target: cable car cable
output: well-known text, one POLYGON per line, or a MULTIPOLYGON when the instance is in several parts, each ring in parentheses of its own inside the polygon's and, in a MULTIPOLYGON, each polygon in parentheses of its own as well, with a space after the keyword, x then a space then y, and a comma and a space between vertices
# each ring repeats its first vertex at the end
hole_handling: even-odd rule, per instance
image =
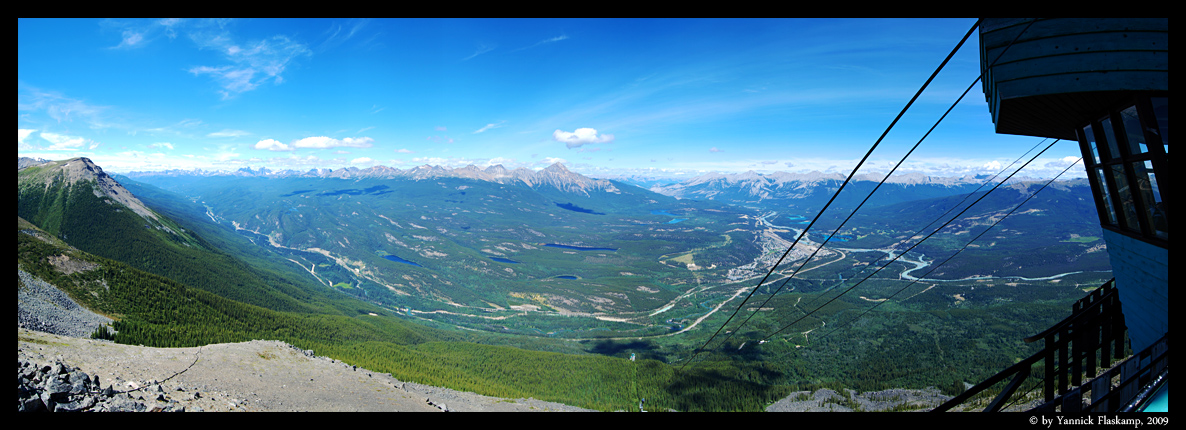
MULTIPOLYGON (((1028 161, 1020 168, 1011 174, 995 186, 989 192, 982 196, 950 220, 912 246, 890 262, 890 264, 913 249, 941 230, 972 207, 978 202, 992 193, 992 191, 998 188, 1014 175, 1019 172, 1043 153, 1060 140, 1056 140, 1028 161)), ((766 340, 804 319, 849 292, 865 280, 863 280, 847 289, 839 295, 831 299, 826 302, 802 317, 786 325, 761 340, 766 340)), ((889 265, 887 262, 887 265, 883 266, 875 271, 864 279, 867 279, 889 265)))
POLYGON ((900 112, 859 162, 839 188, 803 232, 784 253, 757 286, 752 290, 728 319, 701 347, 696 349, 692 356, 680 369, 680 372, 719 334, 744 306, 744 305, 771 275, 800 240, 819 219, 864 163, 889 132, 921 94, 979 26, 981 20, 978 19, 956 46, 941 63, 900 112))
MULTIPOLYGON (((980 80, 979 75, 965 90, 960 96, 916 143, 851 212, 840 224, 815 250, 796 271, 786 278, 782 283, 757 309, 759 311, 782 290, 789 281, 808 263, 812 260, 815 256, 844 226, 863 206, 906 160, 962 100, 966 95, 980 80)), ((726 342, 757 314, 756 310, 725 338, 722 343, 726 342)), ((814 301, 807 305, 815 304, 814 301)))
MULTIPOLYGON (((1020 39, 1021 35, 1025 33, 1030 27, 1033 23, 1037 21, 1037 19, 1035 19, 1030 21, 1022 31, 1017 34, 1011 42, 1007 45, 1006 46, 1004 50, 1002 50, 988 67, 987 69, 991 70, 991 69, 1000 59, 1016 41, 1020 39)), ((901 163, 905 161, 906 157, 908 157, 914 150, 922 141, 922 140, 926 138, 926 136, 930 134, 931 131, 938 125, 938 121, 937 121, 935 125, 936 126, 932 126, 931 130, 928 131, 926 135, 925 134, 921 140, 911 149, 901 161, 900 160, 897 166, 896 164, 893 171, 892 169, 890 173, 891 175, 897 168, 901 163)), ((827 243, 827 241, 831 239, 839 230, 839 226, 836 231, 835 231, 824 241, 808 259, 804 263, 799 266, 800 268, 805 267, 808 262, 814 257, 815 253, 818 253, 819 250, 822 249, 823 245, 827 243)), ((861 205, 863 205, 865 201, 867 201, 876 190, 880 187, 881 183, 884 183, 885 180, 888 179, 889 175, 887 175, 878 185, 878 186, 874 188, 874 190, 870 192, 869 196, 868 196, 862 201, 861 205)), ((778 291, 781 291, 783 285, 784 286, 794 275, 793 273, 792 275, 785 279, 783 283, 775 293, 770 296, 763 304, 763 305, 771 299, 772 299, 774 294, 777 294, 778 291)), ((857 283, 857 284, 852 287, 849 288, 842 292, 841 294, 825 303, 825 305, 837 299, 842 296, 846 293, 852 290, 855 286, 860 284, 860 282, 857 283)), ((962 99, 975 83, 980 80, 983 75, 983 72, 980 77, 979 75, 977 78, 969 87, 960 97, 960 99, 962 99)), ((845 222, 846 223, 855 213, 857 209, 858 211, 860 207, 860 204, 849 216, 849 217, 845 219, 844 223, 841 224, 841 228, 845 222)), ((735 333, 739 331, 741 326, 744 326, 744 322, 740 325, 739 325, 737 329, 733 330, 730 334, 731 335, 725 339, 727 340, 732 337, 732 333, 735 333)), ((891 261, 887 265, 895 261, 909 251, 909 249, 908 250, 904 252, 900 255, 896 257, 891 261)), ((800 237, 802 237, 806 235, 808 230, 810 229, 811 225, 810 225, 801 233, 800 237)), ((958 99, 956 103, 952 105, 952 107, 948 109, 948 113, 957 103, 958 105, 959 100, 958 99)), ((969 31, 974 31, 977 26, 979 22, 979 20, 978 20, 976 25, 974 25, 972 30, 969 31)), ((876 147, 879 142, 880 144, 881 139, 880 139, 874 144, 874 148, 876 147)), ((822 209, 819 215, 818 213, 816 219, 818 219, 820 214, 821 216, 823 212, 823 210, 822 209)), ((975 205, 974 201, 973 204, 963 210, 965 211, 973 205, 975 205)), ((873 272, 874 274, 881 270, 880 267, 877 271, 873 272)), ((940 228, 936 230, 936 232, 942 229, 942 225, 940 228)), ((814 310, 811 312, 813 313, 820 308, 818 308, 814 310)), ((810 313, 804 315, 803 319, 804 318, 810 314, 810 313)), ((759 310, 764 306, 759 306, 758 309, 759 310)), ((725 324, 726 325, 728 324, 729 320, 727 320, 725 324)), ((943 116, 944 118, 947 114, 946 112, 943 116)), ((797 322, 802 319, 801 317, 800 319, 795 321, 797 322)), ((954 52, 948 57, 949 58, 951 57, 950 56, 954 54, 954 52)), ((887 128, 886 132, 887 134, 889 130, 887 128)), ((942 117, 938 120, 941 121, 942 121, 942 117)), ((882 138, 886 135, 883 133, 882 138)), ((892 122, 891 125, 891 129, 893 125, 893 123, 892 122)), ((866 157, 867 158, 868 157, 868 153, 867 152, 866 157)), ((813 225, 815 220, 814 219, 812 223, 813 225)), ((797 237, 796 243, 798 242, 798 238, 797 237)), ((766 338, 762 340, 765 340, 769 338, 769 337, 766 338)), ((709 341, 713 340, 710 337, 709 341)), ((858 170, 860 166, 858 163, 858 170)), ((706 345, 709 343, 707 342, 704 344, 706 345)), ((957 45, 957 50, 959 46, 960 45, 957 45)), ((899 119, 901 115, 902 114, 899 114, 899 119)), ((825 206, 825 211, 827 207, 828 206, 825 206)), ((960 214, 964 213, 963 212, 962 210, 960 214)), ((749 317, 752 318, 753 314, 749 317)), ((748 322, 749 318, 745 321, 748 322)), ((1051 143, 1051 147, 1053 144, 1055 143, 1051 143)), ((852 175, 850 173, 850 179, 852 175)), ((838 194, 840 190, 838 190, 837 193, 838 194)), ((834 199, 836 195, 834 195, 833 198, 834 199)), ((872 277, 872 274, 868 275, 872 277)), ((868 277, 864 278, 868 280, 868 277)), ((751 291, 751 297, 753 293, 751 291)), ((742 306, 745 302, 743 301, 742 306)), ((906 110, 903 110, 903 114, 904 112, 906 110)), ((913 249, 913 245, 912 247, 910 249, 913 249)), ((762 284, 759 284, 759 288, 760 286, 762 284)), ((748 298, 747 296, 747 302, 748 300, 749 296, 748 298)), ((942 65, 939 67, 942 68, 942 65)), ((938 70, 935 72, 938 73, 938 70)), ((910 101, 913 102, 913 99, 910 101)), ((906 106, 909 107, 909 104, 906 106)), ((843 189, 843 186, 840 188, 843 189)), ((988 192, 991 193, 991 190, 988 192)), ((958 218, 958 215, 955 217, 958 218)), ((943 225, 946 226, 946 223, 943 225)), ((962 45, 963 41, 961 41, 962 45)), ((934 75, 932 75, 933 79, 934 75)), ((928 79, 928 83, 930 82, 928 79)), ((862 159, 863 163, 864 159, 862 159)), ((830 205, 831 201, 829 201, 830 205)), ((757 289, 755 289, 756 293, 757 289)), ((819 296, 817 296, 817 300, 819 296)), ((1049 147, 1048 145, 1047 150, 1049 147)), ((855 169, 854 172, 852 173, 855 173, 855 169)), ((979 200, 978 198, 977 203, 979 200)), ((777 263, 776 266, 774 267, 777 267, 777 263)), ((797 273, 798 271, 794 272, 797 273)), ((763 282, 765 279, 764 277, 763 282)), ((814 299, 813 302, 811 303, 814 303, 814 299)), ((730 321, 732 318, 731 316, 730 321)), ((782 328, 785 329, 786 327, 782 328)), ((782 329, 778 330, 781 331, 782 329)), ((925 89, 925 84, 924 87, 925 89)), ((917 98, 917 93, 916 96, 917 98)), ((895 121, 896 123, 896 118, 895 121)), ((870 151, 871 152, 872 148, 870 151)), ((1043 152, 1045 151, 1044 149, 1043 152)), ((1041 154, 1040 152, 1039 155, 1041 154)), ((1036 155, 1035 158, 1037 157, 1036 155)), ((1012 176, 1011 174, 1010 177, 1012 176)), ((999 183, 998 186, 1000 185, 999 183)), ((996 188, 995 186, 994 189, 996 188)), ((930 236, 929 234, 928 237, 930 236)), ((794 246, 793 244, 792 247, 794 246)), ((885 267, 884 265, 883 268, 885 267)), ((740 305, 739 308, 740 310, 740 305)), ((722 328, 724 327, 723 325, 722 328)), ((724 342, 723 340, 722 343, 724 342)))
POLYGON ((1032 193, 1023 201, 975 237, 970 240, 960 249, 926 273, 908 284, 883 301, 876 304, 847 323, 838 326, 819 338, 825 337, 858 320, 866 314, 916 283, 949 261, 998 224, 1026 203, 1053 182, 1082 160, 1081 157, 1066 168, 1059 174, 1045 183, 1042 187, 1032 193))

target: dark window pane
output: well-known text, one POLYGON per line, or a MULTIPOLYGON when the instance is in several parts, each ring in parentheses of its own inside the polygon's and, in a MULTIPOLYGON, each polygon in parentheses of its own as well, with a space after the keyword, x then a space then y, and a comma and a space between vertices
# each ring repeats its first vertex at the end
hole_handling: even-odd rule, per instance
POLYGON ((1167 154, 1168 152, 1168 126, 1169 122, 1168 105, 1168 98, 1162 97, 1155 97, 1150 99, 1156 119, 1158 130, 1154 131, 1161 137, 1162 142, 1165 147, 1167 154))
POLYGON ((1088 125, 1083 129, 1091 155, 1094 164, 1099 164, 1100 162, 1099 153, 1095 137, 1093 133, 1091 125, 1088 125))
POLYGON ((1136 106, 1131 106, 1119 112, 1122 120, 1130 154, 1138 154, 1148 152, 1146 141, 1137 111, 1136 106))
POLYGON ((1109 188, 1103 167, 1096 170, 1099 186, 1102 193, 1101 199, 1104 205, 1107 218, 1105 222, 1112 225, 1117 225, 1118 223, 1109 188))
POLYGON ((1120 153, 1111 122, 1110 118, 1106 117, 1100 121, 1101 126, 1107 146, 1109 149, 1109 153, 1110 159, 1117 159, 1120 157, 1120 153))
POLYGON ((1164 205, 1158 185, 1156 175, 1153 169, 1151 160, 1133 163, 1133 167, 1137 183, 1137 189, 1146 205, 1146 218, 1157 237, 1168 240, 1168 225, 1164 210, 1164 205))
POLYGON ((1139 223, 1137 219, 1137 210, 1123 170, 1123 165, 1112 165, 1112 175, 1117 187, 1117 194, 1121 203, 1126 225, 1130 229, 1140 232, 1139 223))

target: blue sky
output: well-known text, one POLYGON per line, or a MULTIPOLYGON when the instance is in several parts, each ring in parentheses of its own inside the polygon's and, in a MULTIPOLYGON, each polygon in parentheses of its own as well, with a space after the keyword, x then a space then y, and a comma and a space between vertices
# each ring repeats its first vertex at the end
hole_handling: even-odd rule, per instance
MULTIPOLYGON (((559 160, 573 170, 595 177, 627 174, 692 176, 701 172, 821 171, 847 173, 975 21, 971 19, 654 20, 650 19, 401 20, 321 19, 184 20, 180 19, 22 19, 18 21, 18 155, 53 159, 87 156, 109 171, 259 167, 294 169, 388 166, 405 169, 424 164, 454 167, 499 165, 539 169, 559 160)), ((908 161, 907 170, 942 176, 989 172, 1011 162, 1042 139, 995 134, 979 83, 908 161)), ((978 43, 974 35, 888 136, 862 172, 887 171, 979 74, 978 43)), ((1022 174, 1034 177, 1051 177, 1079 156, 1076 144, 1062 141, 1022 174)))

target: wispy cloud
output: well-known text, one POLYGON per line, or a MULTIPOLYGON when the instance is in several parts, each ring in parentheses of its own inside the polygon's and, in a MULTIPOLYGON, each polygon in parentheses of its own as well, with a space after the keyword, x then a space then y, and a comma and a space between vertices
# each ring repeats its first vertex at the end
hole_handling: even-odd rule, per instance
POLYGON ((556 42, 568 39, 568 35, 563 35, 559 36, 546 39, 539 41, 532 45, 516 49, 509 52, 515 52, 528 49, 534 48, 539 46, 556 42))
POLYGON ((496 48, 492 46, 488 46, 484 44, 480 44, 474 53, 462 59, 461 61, 466 61, 475 57, 486 53, 491 51, 496 48))
POLYGON ((309 57, 313 52, 304 44, 294 41, 283 35, 275 35, 269 38, 240 43, 236 42, 234 35, 224 29, 225 25, 219 23, 217 30, 210 25, 199 26, 189 33, 190 39, 194 41, 200 49, 211 49, 222 53, 224 60, 233 63, 216 66, 195 66, 186 70, 196 76, 209 75, 223 88, 219 92, 224 100, 232 98, 242 93, 256 89, 259 85, 270 81, 277 85, 283 83, 283 73, 292 62, 301 57, 309 57))
POLYGON ((83 120, 89 126, 96 129, 112 127, 113 125, 108 121, 109 113, 109 108, 105 106, 98 106, 54 92, 44 91, 18 82, 18 111, 24 111, 43 112, 58 123, 71 122, 75 119, 83 120))
POLYGON ((715 153, 722 152, 724 152, 716 147, 713 147, 709 149, 709 152, 715 153))
POLYGON ((553 132, 553 140, 565 143, 568 149, 579 147, 586 144, 607 143, 613 142, 614 138, 614 134, 603 134, 598 136, 596 129, 590 128, 579 128, 572 132, 566 132, 558 129, 553 132))
POLYGON ((114 47, 113 49, 126 49, 135 48, 141 45, 144 40, 144 33, 129 29, 123 31, 123 36, 120 44, 114 47))
POLYGON ((507 122, 504 120, 505 121, 500 121, 497 123, 490 123, 483 127, 473 132, 473 134, 476 134, 484 132, 491 129, 501 127, 503 123, 507 122))
POLYGON ((326 35, 326 39, 317 46, 317 51, 320 52, 334 48, 351 39, 364 27, 369 23, 369 20, 361 19, 344 24, 334 23, 322 34, 326 35))

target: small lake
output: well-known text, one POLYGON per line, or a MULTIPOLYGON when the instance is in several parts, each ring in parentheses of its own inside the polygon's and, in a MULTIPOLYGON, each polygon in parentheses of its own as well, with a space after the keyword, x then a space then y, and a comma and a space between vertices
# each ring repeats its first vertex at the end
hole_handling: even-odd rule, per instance
MULTIPOLYGON (((652 215, 663 215, 673 217, 677 217, 681 215, 672 214, 664 210, 651 210, 650 213, 652 215)), ((687 220, 687 218, 676 218, 667 222, 667 224, 674 224, 683 221, 687 220)))
POLYGON ((412 265, 418 267, 424 267, 412 261, 403 259, 397 256, 393 255, 386 255, 382 257, 384 258, 393 261, 406 264, 412 265))
POLYGON ((562 275, 554 277, 560 279, 566 279, 573 280, 580 279, 576 276, 568 275, 562 275))
POLYGON ((519 262, 512 260, 504 258, 498 257, 488 257, 491 259, 497 262, 507 263, 514 264, 520 264, 519 262))
POLYGON ((546 244, 543 246, 584 251, 616 251, 616 248, 587 247, 572 246, 568 245, 552 244, 546 244))
POLYGON ((805 225, 810 224, 810 220, 808 220, 801 216, 796 216, 791 216, 785 217, 792 221, 792 224, 796 224, 805 225))

